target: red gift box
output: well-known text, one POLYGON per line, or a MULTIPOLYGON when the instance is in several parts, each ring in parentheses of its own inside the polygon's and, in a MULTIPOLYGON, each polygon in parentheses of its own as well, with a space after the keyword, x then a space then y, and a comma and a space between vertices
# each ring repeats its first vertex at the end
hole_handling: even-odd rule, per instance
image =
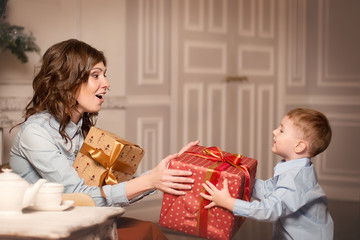
POLYGON ((171 161, 169 165, 170 169, 188 170, 193 172, 192 176, 195 180, 192 190, 187 192, 182 197, 164 193, 162 207, 160 215, 159 225, 171 229, 193 235, 209 239, 231 239, 239 229, 245 218, 233 215, 233 213, 223 208, 217 207, 209 209, 203 208, 210 202, 200 196, 200 192, 206 192, 202 185, 207 180, 213 183, 218 189, 222 189, 224 178, 228 179, 229 187, 229 191, 232 197, 249 201, 251 196, 256 174, 257 160, 239 155, 225 152, 216 147, 206 148, 202 146, 194 146, 177 158, 171 161))

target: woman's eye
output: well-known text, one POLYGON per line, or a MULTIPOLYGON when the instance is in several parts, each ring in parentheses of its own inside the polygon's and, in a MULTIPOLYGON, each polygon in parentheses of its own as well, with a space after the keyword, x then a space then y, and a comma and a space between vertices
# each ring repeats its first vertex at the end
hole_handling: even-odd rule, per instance
POLYGON ((100 76, 97 74, 93 74, 92 77, 94 78, 98 78, 100 76))
POLYGON ((107 74, 105 72, 104 77, 107 77, 107 74))

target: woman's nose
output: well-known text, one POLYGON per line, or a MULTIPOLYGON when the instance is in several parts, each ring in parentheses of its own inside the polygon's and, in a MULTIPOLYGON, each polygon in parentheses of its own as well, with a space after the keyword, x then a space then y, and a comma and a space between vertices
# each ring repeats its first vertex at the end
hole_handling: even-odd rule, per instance
POLYGON ((108 82, 106 78, 104 78, 104 80, 103 87, 108 89, 109 87, 110 89, 110 83, 108 82))

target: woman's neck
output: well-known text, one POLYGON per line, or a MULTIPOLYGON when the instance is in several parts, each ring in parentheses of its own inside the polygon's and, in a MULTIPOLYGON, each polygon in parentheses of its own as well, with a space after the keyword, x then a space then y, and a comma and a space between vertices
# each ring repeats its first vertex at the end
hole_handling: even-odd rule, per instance
POLYGON ((72 110, 71 117, 71 121, 76 124, 78 123, 82 116, 83 115, 79 112, 75 110, 73 112, 72 110))

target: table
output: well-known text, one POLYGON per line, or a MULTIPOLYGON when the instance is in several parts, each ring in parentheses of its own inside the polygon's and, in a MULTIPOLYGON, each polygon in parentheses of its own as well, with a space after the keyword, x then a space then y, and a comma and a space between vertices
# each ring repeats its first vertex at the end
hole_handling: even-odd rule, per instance
POLYGON ((117 239, 117 228, 116 221, 118 216, 122 215, 126 211, 122 208, 118 207, 90 207, 76 206, 64 211, 38 211, 26 209, 24 210, 22 215, 8 216, 0 216, 0 239, 14 240, 17 239, 75 239, 117 239))

